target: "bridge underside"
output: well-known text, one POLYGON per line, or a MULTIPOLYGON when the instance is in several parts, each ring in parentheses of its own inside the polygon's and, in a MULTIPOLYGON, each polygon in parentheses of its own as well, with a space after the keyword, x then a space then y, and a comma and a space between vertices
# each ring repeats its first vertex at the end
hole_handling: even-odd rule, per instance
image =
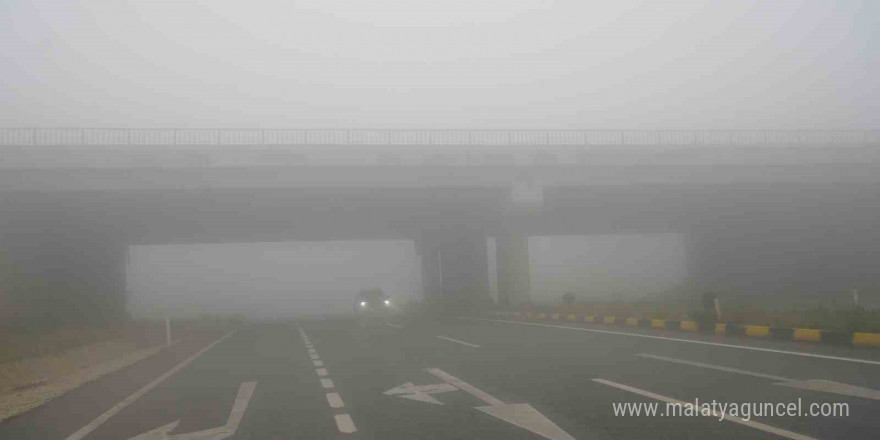
POLYGON ((496 237, 500 301, 514 303, 528 299, 528 249, 525 238, 530 235, 576 235, 622 233, 678 232, 687 237, 692 285, 732 295, 750 296, 811 297, 853 288, 880 288, 880 233, 880 183, 825 183, 817 184, 618 185, 546 188, 541 212, 511 213, 506 189, 475 187, 360 189, 356 188, 177 190, 46 193, 36 192, 1 192, 0 255, 0 307, 17 318, 50 313, 81 319, 111 319, 123 311, 125 299, 125 254, 128 245, 362 239, 411 239, 416 241, 422 260, 426 300, 454 311, 488 302, 486 237, 496 237))

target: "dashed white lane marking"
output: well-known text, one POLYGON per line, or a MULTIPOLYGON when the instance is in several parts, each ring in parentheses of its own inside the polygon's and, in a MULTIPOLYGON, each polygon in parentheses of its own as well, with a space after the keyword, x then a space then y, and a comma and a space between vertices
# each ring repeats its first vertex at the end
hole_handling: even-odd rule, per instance
POLYGON ((398 328, 402 328, 402 326, 397 324, 391 323, 386 322, 386 325, 391 327, 398 328))
POLYGON ((787 382, 793 382, 798 380, 788 378, 744 370, 692 361, 677 359, 663 356, 647 354, 637 354, 636 356, 648 358, 681 364, 710 369, 746 375, 778 381, 787 382))
MULTIPOLYGON (((731 417, 725 416, 724 420, 739 424, 794 440, 818 440, 808 436, 750 420, 744 420, 738 417, 731 417)), ((593 381, 626 391, 664 402, 684 405, 688 405, 689 403, 640 389, 604 379, 596 378, 593 381)), ((712 410, 712 415, 717 419, 721 417, 721 413, 712 410)))
MULTIPOLYGON (((353 433, 357 431, 351 416, 346 413, 334 415, 338 430, 344 434, 353 433)), ((324 365, 302 328, 298 328, 302 335, 310 357, 315 367, 323 367, 324 365)), ((315 368, 316 374, 322 378, 319 379, 323 389, 335 389, 333 381, 328 377, 329 374, 326 368, 315 368)), ((329 392, 325 394, 329 407, 336 409, 344 407, 344 403, 340 395, 336 392, 329 392)))
POLYGON ((339 414, 334 416, 339 430, 339 431, 343 433, 353 433, 357 431, 355 426, 349 414, 339 414))
POLYGON ((880 361, 876 361, 864 359, 834 356, 765 348, 712 342, 689 339, 676 338, 642 334, 577 327, 525 322, 472 317, 461 317, 461 319, 524 325, 580 331, 628 336, 697 344, 730 348, 774 353, 842 361, 875 365, 880 365, 880 361))
POLYGON ((181 362, 169 370, 117 404, 66 438, 65 440, 79 440, 85 437, 120 411, 128 406, 167 379, 191 363, 207 351, 232 335, 236 331, 232 331, 214 341, 210 344, 181 362))
POLYGON ((452 342, 468 346, 475 348, 480 348, 480 346, 478 345, 452 338, 443 336, 437 336, 437 339, 438 338, 452 342))
POLYGON ((344 407, 344 403, 338 393, 334 392, 325 394, 328 402, 328 403, 331 408, 340 408, 344 407))

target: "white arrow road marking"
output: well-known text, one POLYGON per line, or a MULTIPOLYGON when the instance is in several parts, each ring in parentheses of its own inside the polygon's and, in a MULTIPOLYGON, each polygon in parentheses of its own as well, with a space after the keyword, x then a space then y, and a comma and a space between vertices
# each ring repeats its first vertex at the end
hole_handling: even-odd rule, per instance
POLYGON ((875 400, 880 400, 880 391, 827 380, 812 379, 810 380, 785 382, 774 384, 777 385, 808 390, 825 392, 838 394, 858 397, 875 400))
POLYGON ((480 400, 491 406, 505 405, 505 403, 483 391, 437 368, 428 368, 426 371, 447 383, 470 394, 480 400))
POLYGON ((481 411, 512 424, 520 427, 551 440, 573 440, 575 439, 528 404, 523 404, 507 404, 496 406, 485 406, 475 408, 481 411))
POLYGON ((437 368, 428 368, 427 371, 447 383, 470 394, 488 404, 488 406, 475 407, 480 411, 551 440, 575 440, 572 436, 567 433, 538 411, 526 403, 518 404, 507 404, 479 389, 437 368))
POLYGON ((676 363, 717 370, 763 378, 781 382, 774 384, 780 386, 852 396, 875 400, 880 400, 880 391, 833 381, 816 379, 804 380, 793 379, 744 370, 698 362, 682 360, 663 356, 644 354, 638 354, 637 356, 666 361, 676 363))
POLYGON ((120 402, 65 439, 66 440, 80 440, 85 437, 116 414, 134 402, 174 374, 188 365, 204 353, 236 332, 232 331, 219 338, 210 344, 178 364, 154 380, 120 402))
POLYGON ((131 440, 220 440, 225 439, 235 434, 254 391, 257 382, 244 382, 240 386, 236 399, 231 410, 230 415, 225 425, 211 429, 188 433, 176 434, 168 434, 181 422, 178 420, 150 431, 144 433, 130 439, 131 440))
MULTIPOLYGON (((749 420, 744 420, 738 417, 724 417, 724 420, 739 424, 784 437, 794 440, 816 440, 818 439, 761 423, 749 420)), ((593 381, 650 398, 668 403, 674 403, 682 405, 688 405, 688 403, 683 401, 653 393, 648 391, 603 379, 595 378, 593 381)), ((716 419, 720 417, 722 413, 713 410, 712 414, 716 419)))
POLYGON ((384 392, 385 395, 395 395, 404 398, 434 404, 442 405, 444 404, 434 398, 429 394, 441 393, 459 390, 454 386, 447 383, 415 386, 412 382, 408 382, 384 392))

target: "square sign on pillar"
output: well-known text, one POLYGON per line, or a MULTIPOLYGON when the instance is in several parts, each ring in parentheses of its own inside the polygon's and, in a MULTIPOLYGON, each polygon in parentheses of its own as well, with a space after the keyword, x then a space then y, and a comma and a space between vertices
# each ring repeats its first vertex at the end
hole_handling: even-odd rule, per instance
POLYGON ((515 212, 528 213, 533 213, 538 212, 543 208, 544 195, 543 186, 540 181, 527 174, 521 174, 512 182, 509 203, 511 210, 515 212))

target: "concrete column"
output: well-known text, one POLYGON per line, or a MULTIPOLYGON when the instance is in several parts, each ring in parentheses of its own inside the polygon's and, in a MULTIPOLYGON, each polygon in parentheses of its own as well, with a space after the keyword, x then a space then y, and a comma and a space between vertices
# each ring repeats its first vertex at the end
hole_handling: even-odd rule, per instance
POLYGON ((449 231, 424 240, 421 247, 422 275, 425 291, 425 302, 443 312, 458 313, 480 306, 486 306, 490 301, 488 275, 488 258, 486 236, 480 233, 449 231))
POLYGON ((442 269, 440 265, 440 249, 437 241, 424 240, 419 241, 419 250, 421 261, 421 269, 423 289, 423 298, 426 303, 433 304, 439 301, 442 296, 441 283, 442 275, 441 277, 442 269))
POLYGON ((520 234, 507 234, 496 237, 496 257, 499 305, 507 307, 530 301, 530 284, 528 236, 520 234))

